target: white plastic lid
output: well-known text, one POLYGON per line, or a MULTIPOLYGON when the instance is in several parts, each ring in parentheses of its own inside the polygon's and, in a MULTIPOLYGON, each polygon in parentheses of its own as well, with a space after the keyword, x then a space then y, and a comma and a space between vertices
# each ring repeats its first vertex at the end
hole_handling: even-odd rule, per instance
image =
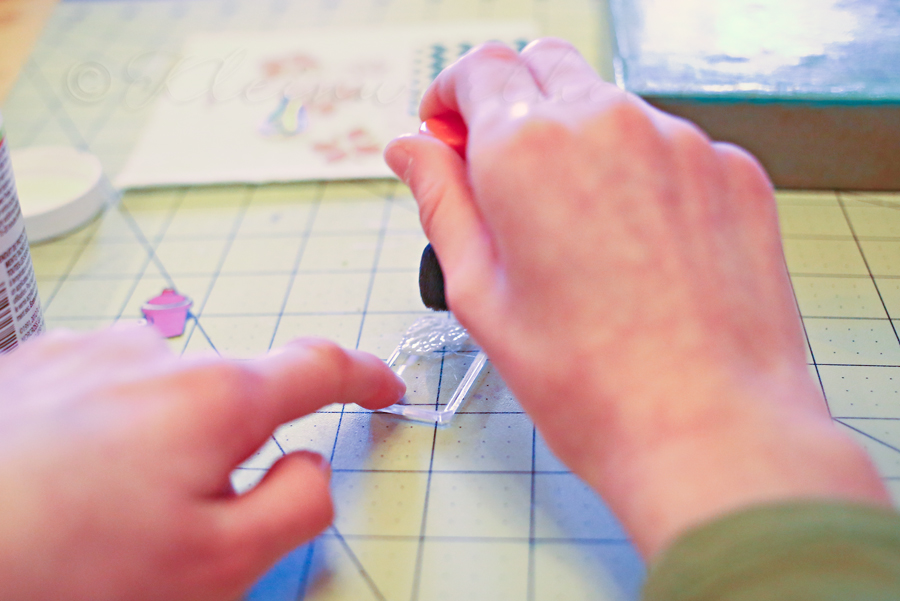
POLYGON ((59 236, 86 224, 101 210, 109 196, 110 190, 103 176, 102 164, 95 155, 68 147, 54 146, 17 149, 10 152, 15 180, 29 242, 38 242, 59 236))

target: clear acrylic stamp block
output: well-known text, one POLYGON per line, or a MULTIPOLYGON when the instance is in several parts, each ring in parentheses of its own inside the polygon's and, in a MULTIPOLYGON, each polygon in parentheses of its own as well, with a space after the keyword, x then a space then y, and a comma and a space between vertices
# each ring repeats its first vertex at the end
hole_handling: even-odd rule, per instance
POLYGON ((441 425, 449 423, 464 403, 484 372, 487 364, 487 356, 471 339, 468 333, 450 313, 442 312, 427 315, 416 321, 406 332, 386 363, 407 383, 407 392, 400 402, 380 411, 401 416, 407 419, 441 425))

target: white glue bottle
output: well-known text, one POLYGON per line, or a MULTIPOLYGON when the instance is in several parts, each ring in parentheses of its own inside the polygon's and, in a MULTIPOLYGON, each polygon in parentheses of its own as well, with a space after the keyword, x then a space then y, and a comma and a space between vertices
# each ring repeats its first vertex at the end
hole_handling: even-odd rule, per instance
POLYGON ((25 230, 25 225, 16 190, 2 116, 0 114, 0 353, 9 352, 26 340, 44 331, 44 324, 33 266, 25 230))

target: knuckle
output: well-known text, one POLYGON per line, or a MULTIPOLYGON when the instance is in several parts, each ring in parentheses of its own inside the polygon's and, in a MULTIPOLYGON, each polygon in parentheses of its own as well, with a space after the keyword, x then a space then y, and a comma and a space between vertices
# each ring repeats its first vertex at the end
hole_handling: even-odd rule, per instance
POLYGON ((503 60, 518 61, 519 55, 511 48, 502 42, 490 41, 476 47, 468 54, 463 58, 468 60, 481 59, 496 59, 503 60))
POLYGON ((310 341, 308 348, 311 354, 314 369, 328 390, 335 399, 343 398, 345 391, 346 379, 345 375, 350 372, 352 365, 352 360, 343 348, 333 342, 321 338, 310 341))
POLYGON ((235 400, 250 399, 254 397, 254 393, 262 388, 262 378, 248 367, 235 362, 217 361, 212 364, 203 368, 200 380, 200 384, 210 396, 218 398, 226 398, 235 400))
POLYGON ((645 105, 640 101, 628 94, 621 94, 610 100, 605 112, 607 124, 611 131, 624 139, 632 139, 636 136, 643 136, 658 137, 659 133, 645 105))
POLYGON ((313 361, 320 370, 328 370, 335 369, 342 373, 350 368, 351 359, 343 348, 330 340, 315 338, 306 341, 306 346, 311 355, 313 361))
POLYGON ((521 55, 524 59, 536 54, 551 53, 557 53, 559 52, 580 54, 578 50, 569 42, 561 38, 549 36, 537 39, 529 44, 522 50, 521 55))
POLYGON ((575 46, 565 39, 553 36, 545 36, 529 44, 528 48, 540 49, 547 48, 570 50, 576 50, 575 46))
POLYGON ((670 120, 671 133, 670 136, 676 148, 680 151, 691 154, 710 154, 712 150, 712 146, 709 138, 701 129, 691 122, 678 117, 668 116, 670 120))
POLYGON ((131 326, 127 327, 115 328, 107 331, 110 338, 115 339, 131 348, 136 348, 144 350, 160 350, 165 349, 168 353, 168 347, 163 337, 154 327, 144 326, 131 326))
POLYGON ((90 362, 102 357, 112 357, 124 361, 131 361, 170 354, 169 346, 149 327, 134 327, 126 329, 117 329, 113 328, 94 332, 82 332, 66 329, 55 329, 34 339, 34 344, 27 347, 39 352, 52 354, 69 353, 76 348, 79 360, 90 362))
POLYGON ((762 167, 756 158, 749 152, 743 148, 734 144, 727 142, 717 142, 714 146, 717 152, 726 162, 729 168, 739 170, 752 175, 758 175, 763 171, 762 167))
POLYGON ((678 118, 672 117, 668 124, 668 137, 671 149, 679 169, 686 175, 700 181, 714 181, 721 178, 721 166, 716 160, 715 152, 710 140, 706 134, 691 122, 678 118))
POLYGON ((601 110, 584 127, 589 138, 603 147, 605 152, 629 153, 643 164, 656 163, 663 160, 669 144, 660 128, 659 120, 654 110, 641 100, 626 93, 614 95, 605 100, 601 110))
POLYGON ((184 563, 194 564, 205 577, 197 585, 207 591, 212 587, 222 590, 237 590, 243 587, 254 569, 256 545, 245 536, 238 536, 230 529, 220 524, 201 520, 202 526, 193 528, 180 542, 178 552, 173 555, 171 569, 183 569, 184 563))
MULTIPOLYGON (((330 487, 330 481, 328 477, 323 476, 319 468, 311 466, 312 457, 310 452, 301 451, 288 454, 280 459, 274 468, 278 470, 294 470, 298 481, 302 481, 306 504, 303 512, 295 512, 288 515, 282 525, 285 530, 297 532, 313 529, 319 532, 334 520, 334 510, 330 487)), ((316 462, 323 461, 319 457, 316 462)))
MULTIPOLYGON (((14 353, 10 355, 19 365, 39 364, 63 357, 81 360, 85 355, 85 345, 87 339, 85 334, 66 329, 56 329, 45 333, 27 341, 14 353)), ((4 365, 9 366, 8 360, 4 365)))
POLYGON ((717 142, 713 146, 730 180, 755 196, 760 196, 768 199, 772 197, 773 188, 769 178, 763 166, 750 152, 736 145, 725 142, 717 142))
POLYGON ((351 368, 352 360, 350 356, 342 346, 328 339, 315 337, 304 337, 294 341, 290 344, 300 353, 299 357, 309 369, 324 378, 333 373, 341 373, 351 368))
POLYGON ((248 446, 255 442, 262 433, 256 428, 262 424, 256 418, 260 409, 260 403, 266 401, 261 394, 265 390, 263 376, 253 371, 250 367, 230 362, 218 361, 197 370, 192 370, 185 374, 191 388, 190 396, 194 405, 202 407, 218 431, 233 444, 240 446, 248 446))
POLYGON ((327 339, 314 337, 305 337, 293 341, 290 345, 292 353, 296 353, 296 358, 302 365, 301 372, 315 374, 315 378, 310 378, 305 384, 311 398, 339 398, 343 395, 347 381, 346 375, 353 369, 353 359, 343 347, 327 339))
POLYGON ((49 331, 41 335, 35 339, 35 343, 50 347, 63 347, 78 343, 85 335, 70 329, 61 328, 49 331))

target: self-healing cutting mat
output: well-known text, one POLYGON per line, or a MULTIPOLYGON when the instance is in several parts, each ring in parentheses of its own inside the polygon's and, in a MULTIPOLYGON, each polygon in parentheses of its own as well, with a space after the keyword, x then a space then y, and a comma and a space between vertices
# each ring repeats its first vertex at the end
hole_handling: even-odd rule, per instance
MULTIPOLYGON (((494 373, 490 372, 449 426, 438 428, 336 406, 284 427, 233 476, 239 489, 253 484, 282 452, 311 447, 333 460, 337 520, 322 537, 290 554, 251 591, 249 599, 433 600, 440 599, 528 600, 637 599, 644 568, 624 533, 599 499, 552 457, 524 413, 494 373)), ((131 192, 83 231, 32 249, 49 327, 89 329, 140 316, 140 305, 171 284, 195 300, 185 336, 170 341, 177 353, 216 352, 235 357, 253 356, 299 335, 323 335, 387 358, 409 325, 425 312, 417 291, 418 259, 425 241, 407 188, 393 181, 170 188, 131 192)), ((150 113, 156 81, 135 81, 128 63, 179 50, 189 33, 208 31, 464 20, 532 20, 541 32, 571 38, 597 63, 604 45, 602 12, 591 1, 401 0, 217 2, 215 1, 63 2, 3 110, 12 144, 62 143, 86 147, 100 155, 111 178, 118 174, 150 113)), ((779 198, 788 261, 809 340, 810 369, 823 385, 835 420, 869 449, 890 488, 900 494, 900 346, 892 318, 900 315, 900 198, 891 195, 790 193, 779 198)), ((453 392, 437 386, 435 402, 453 392)))

